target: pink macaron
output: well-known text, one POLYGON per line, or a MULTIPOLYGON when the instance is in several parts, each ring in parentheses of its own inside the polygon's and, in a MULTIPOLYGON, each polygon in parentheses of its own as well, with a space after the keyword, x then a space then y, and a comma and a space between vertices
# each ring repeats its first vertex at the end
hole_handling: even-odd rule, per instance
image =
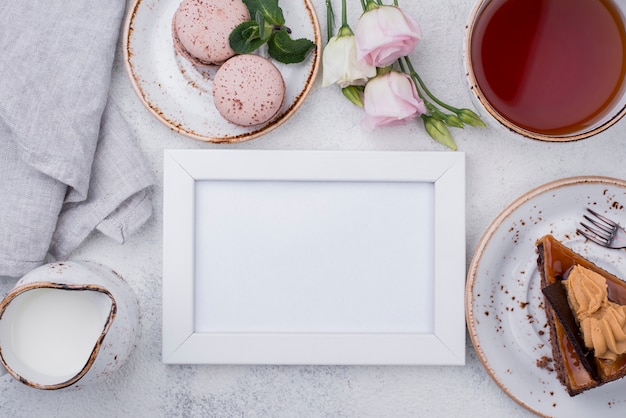
POLYGON ((281 73, 275 65, 269 60, 257 55, 245 54, 247 55, 238 55, 225 62, 216 73, 213 82, 213 92, 214 104, 221 115, 230 122, 243 126, 251 126, 268 122, 277 116, 281 110, 285 99, 285 83, 281 73))
POLYGON ((242 0, 183 0, 174 14, 172 21, 172 35, 175 50, 194 64, 200 66, 219 65, 236 54, 229 45, 229 35, 236 26, 250 19, 249 11, 242 0))

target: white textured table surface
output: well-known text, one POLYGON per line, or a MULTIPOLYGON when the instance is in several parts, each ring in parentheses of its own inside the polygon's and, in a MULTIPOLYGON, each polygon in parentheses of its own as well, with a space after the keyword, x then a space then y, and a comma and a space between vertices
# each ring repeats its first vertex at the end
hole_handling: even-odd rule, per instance
MULTIPOLYGON (((490 378, 475 355, 471 342, 467 338, 467 365, 460 367, 229 366, 165 365, 161 362, 162 197, 163 151, 170 148, 211 149, 378 150, 444 151, 442 147, 428 137, 419 123, 367 133, 360 127, 361 111, 346 101, 335 87, 321 88, 320 77, 306 102, 291 120, 265 137, 237 145, 215 145, 197 142, 170 131, 153 117, 143 106, 132 89, 118 49, 111 94, 131 125, 157 179, 154 195, 154 215, 145 227, 124 245, 119 245, 95 234, 70 258, 96 261, 112 267, 128 280, 138 296, 142 313, 142 335, 138 346, 127 363, 107 381, 78 391, 52 392, 33 390, 6 376, 0 379, 0 416, 147 416, 219 416, 344 417, 467 416, 520 417, 532 415, 502 392, 490 378)), ((626 121, 622 121, 607 132, 579 142, 559 144, 525 140, 494 125, 482 130, 471 128, 454 132, 459 149, 467 154, 467 263, 486 227, 505 206, 530 189, 556 179, 578 175, 599 175, 626 178, 626 168, 622 162, 626 149, 626 121)), ((462 61, 464 29, 475 0, 403 0, 400 5, 418 20, 425 36, 412 56, 414 63, 432 91, 447 102, 464 107, 472 107, 462 61)), ((315 0, 324 36, 326 32, 324 0, 315 0)), ((350 0, 354 9, 360 6, 358 1, 350 0)))

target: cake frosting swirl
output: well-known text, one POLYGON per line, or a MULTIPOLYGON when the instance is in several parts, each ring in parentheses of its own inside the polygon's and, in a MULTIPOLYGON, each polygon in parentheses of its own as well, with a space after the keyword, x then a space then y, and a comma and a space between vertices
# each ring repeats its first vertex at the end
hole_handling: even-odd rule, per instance
POLYGON ((609 301, 606 280, 599 274, 576 264, 572 269, 567 279, 562 282, 567 291, 568 301, 580 325, 586 348, 594 350, 595 357, 613 361, 620 355, 626 352, 626 306, 609 301))

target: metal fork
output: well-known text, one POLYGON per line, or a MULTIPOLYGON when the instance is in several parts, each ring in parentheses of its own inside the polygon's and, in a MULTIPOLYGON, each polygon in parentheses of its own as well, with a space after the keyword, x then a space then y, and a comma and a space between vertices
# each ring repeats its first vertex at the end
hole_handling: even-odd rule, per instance
POLYGON ((616 222, 604 216, 599 214, 591 209, 587 208, 587 210, 593 217, 586 215, 582 215, 592 226, 583 222, 580 222, 581 226, 585 228, 585 230, 577 229, 577 232, 589 240, 599 245, 613 249, 621 249, 626 248, 626 230, 616 222))

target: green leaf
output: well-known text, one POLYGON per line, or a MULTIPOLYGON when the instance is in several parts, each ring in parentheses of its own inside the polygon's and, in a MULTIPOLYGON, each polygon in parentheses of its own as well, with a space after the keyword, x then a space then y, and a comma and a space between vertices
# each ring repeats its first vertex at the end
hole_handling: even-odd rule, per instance
POLYGON ((311 50, 315 48, 315 44, 311 41, 303 38, 294 40, 291 37, 284 26, 277 32, 275 32, 268 42, 268 54, 273 58, 282 63, 289 64, 303 62, 311 50))
POLYGON ((258 9, 255 15, 255 19, 253 19, 257 22, 259 29, 259 38, 263 39, 265 36, 265 19, 261 11, 259 10, 258 9))
POLYGON ((249 11, 251 17, 255 17, 260 12, 268 23, 272 25, 281 26, 285 25, 285 19, 282 10, 278 5, 278 0, 243 0, 249 11))
POLYGON ((274 26, 266 21, 264 15, 259 11, 257 11, 256 15, 254 20, 258 23, 258 37, 262 39, 265 42, 270 38, 274 30, 274 26))
POLYGON ((237 26, 231 33, 229 37, 229 44, 234 51, 239 54, 248 54, 253 52, 266 42, 259 37, 259 27, 257 21, 246 21, 237 26))

